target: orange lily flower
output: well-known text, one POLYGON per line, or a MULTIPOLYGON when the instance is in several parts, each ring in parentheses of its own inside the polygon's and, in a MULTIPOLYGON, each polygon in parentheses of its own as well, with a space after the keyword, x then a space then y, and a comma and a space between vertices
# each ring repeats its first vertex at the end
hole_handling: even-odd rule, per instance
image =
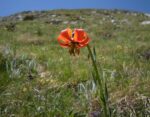
POLYGON ((88 42, 89 44, 90 39, 87 34, 83 29, 74 29, 74 31, 73 31, 69 28, 66 29, 61 31, 60 35, 58 37, 58 41, 61 47, 68 48, 69 48, 69 53, 72 55, 79 54, 80 52, 80 48, 82 48, 86 46, 87 46, 88 42))

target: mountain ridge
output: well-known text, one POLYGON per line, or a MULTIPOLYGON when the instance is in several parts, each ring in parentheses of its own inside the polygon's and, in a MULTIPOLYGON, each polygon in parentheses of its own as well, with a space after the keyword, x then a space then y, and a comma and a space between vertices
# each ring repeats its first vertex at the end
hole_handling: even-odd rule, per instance
POLYGON ((39 18, 41 17, 39 16, 44 16, 41 14, 44 14, 46 18, 46 15, 63 15, 62 11, 63 12, 72 12, 70 11, 75 12, 80 12, 88 14, 89 11, 89 13, 92 12, 98 12, 102 14, 112 14, 110 13, 117 14, 131 14, 144 15, 149 13, 145 13, 134 11, 125 10, 113 9, 108 9, 110 10, 106 9, 68 9, 70 10, 66 9, 60 9, 56 10, 47 10, 35 11, 37 10, 33 11, 24 11, 12 14, 12 15, 0 17, 0 22, 11 21, 17 20, 16 21, 20 20, 20 19, 25 17, 27 15, 32 15, 36 18, 34 19, 39 18))

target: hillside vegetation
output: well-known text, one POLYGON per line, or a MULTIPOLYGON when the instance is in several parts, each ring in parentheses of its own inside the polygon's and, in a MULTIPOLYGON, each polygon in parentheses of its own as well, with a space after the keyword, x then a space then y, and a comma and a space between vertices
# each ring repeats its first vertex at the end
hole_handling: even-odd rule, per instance
POLYGON ((32 12, 28 11, 1 18, 0 21, 0 117, 96 117, 98 116, 90 114, 101 110, 101 103, 98 101, 96 92, 97 88, 94 84, 92 76, 92 68, 90 59, 88 57, 88 52, 86 48, 81 49, 81 52, 79 56, 70 56, 68 49, 64 49, 60 47, 57 41, 57 38, 60 33, 60 31, 68 27, 73 28, 83 28, 88 34, 91 39, 90 46, 95 47, 98 67, 100 64, 104 73, 99 74, 107 81, 109 96, 109 104, 112 111, 112 117, 149 117, 150 113, 150 91, 149 93, 150 85, 150 24, 147 22, 150 21, 150 16, 142 13, 114 10, 95 10, 86 9, 84 10, 64 10, 42 11, 36 11, 32 12))

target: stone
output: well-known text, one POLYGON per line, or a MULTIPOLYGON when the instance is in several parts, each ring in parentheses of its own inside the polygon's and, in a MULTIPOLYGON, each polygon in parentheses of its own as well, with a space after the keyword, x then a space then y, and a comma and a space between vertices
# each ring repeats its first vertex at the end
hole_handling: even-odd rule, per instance
POLYGON ((22 21, 23 19, 22 15, 18 15, 17 18, 19 21, 22 21))
POLYGON ((150 14, 149 13, 145 13, 145 17, 146 16, 150 17, 150 14))
POLYGON ((68 21, 64 21, 63 24, 68 24, 69 22, 68 21))
POLYGON ((50 16, 54 17, 53 18, 57 16, 54 14, 50 16))
POLYGON ((53 19, 49 22, 52 24, 56 24, 57 25, 63 22, 61 21, 63 20, 57 19, 53 19))
POLYGON ((78 23, 77 21, 71 21, 70 24, 74 25, 78 23))
POLYGON ((142 24, 140 25, 150 25, 150 21, 144 21, 140 23, 142 24))

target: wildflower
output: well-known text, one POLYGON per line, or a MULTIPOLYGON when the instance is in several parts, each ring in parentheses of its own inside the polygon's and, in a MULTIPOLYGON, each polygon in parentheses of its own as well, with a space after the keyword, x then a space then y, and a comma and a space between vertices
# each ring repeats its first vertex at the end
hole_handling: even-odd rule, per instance
POLYGON ((22 91, 25 92, 27 91, 27 88, 25 86, 22 91))
POLYGON ((117 45, 117 49, 120 50, 124 49, 123 48, 121 45, 117 45))
POLYGON ((49 82, 51 80, 47 79, 46 78, 46 82, 49 82))
POLYGON ((44 85, 46 82, 46 80, 44 79, 42 79, 39 81, 41 85, 44 85))
POLYGON ((61 47, 68 48, 69 48, 69 52, 71 56, 72 55, 79 54, 80 52, 80 48, 82 48, 86 46, 87 46, 88 42, 89 44, 90 39, 87 34, 83 29, 74 29, 74 31, 73 31, 69 28, 66 29, 61 31, 60 35, 58 37, 58 41, 61 47))
POLYGON ((107 59, 103 56, 101 56, 101 60, 104 61, 107 59))

